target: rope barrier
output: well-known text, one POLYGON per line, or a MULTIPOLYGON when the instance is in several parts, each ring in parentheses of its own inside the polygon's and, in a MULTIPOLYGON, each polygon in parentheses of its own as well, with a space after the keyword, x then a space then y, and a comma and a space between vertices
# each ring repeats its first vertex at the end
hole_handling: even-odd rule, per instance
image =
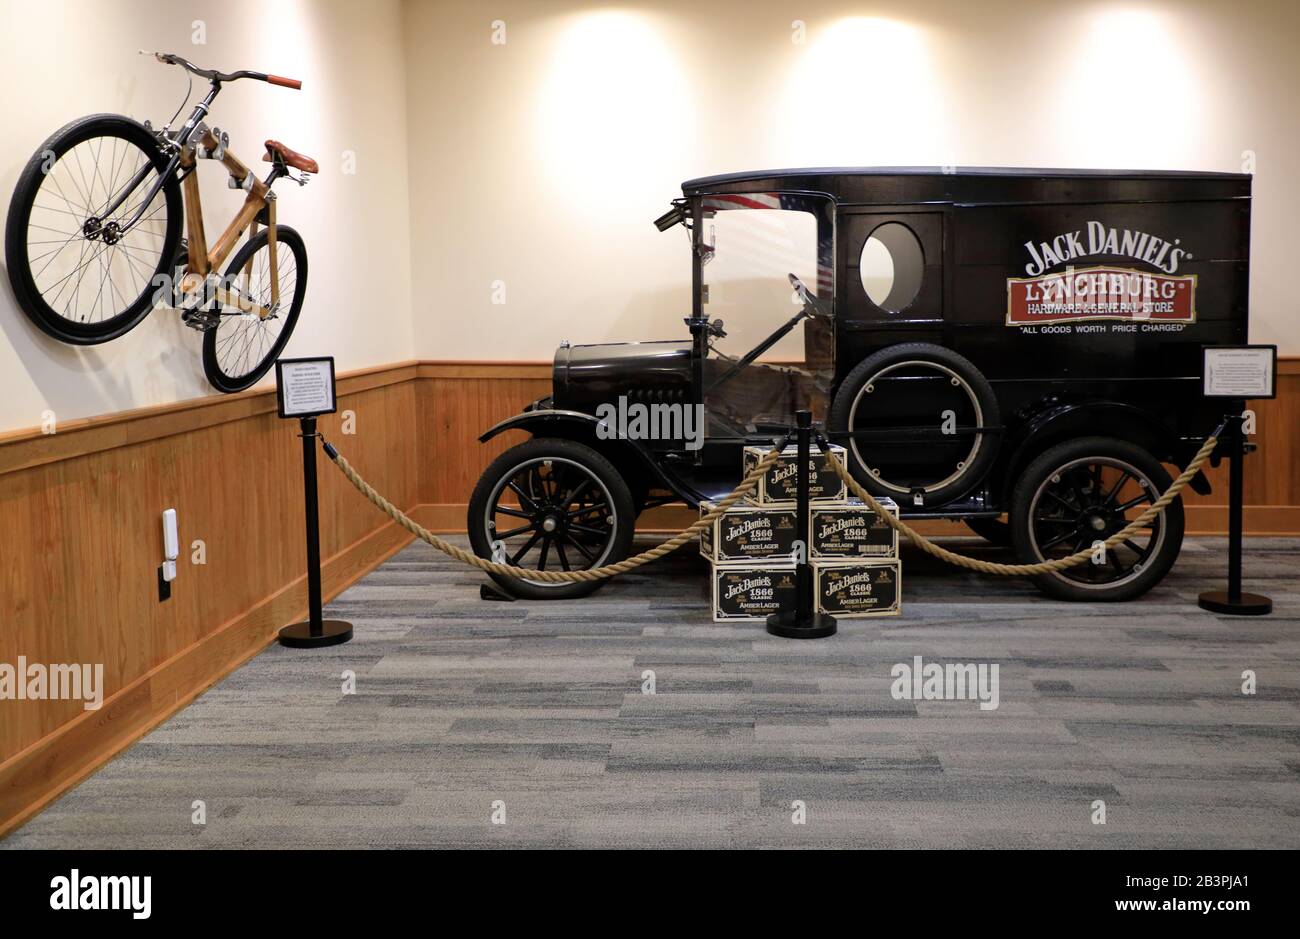
POLYGON ((532 570, 487 560, 446 541, 417 523, 380 494, 329 444, 324 443, 325 452, 346 477, 368 500, 410 533, 453 558, 483 571, 534 581, 561 583, 596 581, 627 572, 664 556, 692 539, 756 486, 758 481, 776 461, 781 454, 778 448, 763 457, 732 492, 717 503, 715 507, 683 531, 650 549, 634 556, 602 567, 571 571, 550 571, 532 570))
MULTIPOLYGON (((775 447, 762 457, 734 490, 682 532, 648 550, 618 562, 596 568, 572 571, 544 571, 527 569, 484 559, 441 538, 412 519, 375 490, 335 448, 321 437, 325 452, 348 480, 373 504, 411 534, 453 558, 482 571, 523 579, 551 583, 590 582, 625 573, 664 556, 692 539, 756 486, 757 482, 779 458, 782 447, 775 447)), ((1011 576, 1026 576, 1057 572, 1086 562, 1095 554, 1095 545, 1064 558, 1032 564, 1004 564, 984 561, 955 553, 933 543, 887 511, 851 474, 845 465, 833 455, 829 462, 851 492, 874 510, 884 521, 923 551, 951 564, 983 573, 1011 576)), ((1208 438, 1184 471, 1158 499, 1127 526, 1103 541, 1107 551, 1140 531, 1168 506, 1190 482, 1213 452, 1218 442, 1216 433, 1208 438)))
MULTIPOLYGON (((853 477, 847 468, 832 452, 829 462, 854 495, 866 503, 891 527, 906 537, 921 550, 951 564, 983 573, 1011 576, 1029 576, 1056 572, 1076 566, 1090 560, 1096 551, 1096 544, 1063 558, 1031 564, 1006 564, 984 561, 955 553, 937 545, 908 526, 890 513, 853 477)), ((1189 483, 1217 446, 1217 436, 1211 435, 1205 442, 1186 469, 1155 502, 1124 528, 1103 541, 1106 551, 1132 537, 1164 510, 1189 483)))

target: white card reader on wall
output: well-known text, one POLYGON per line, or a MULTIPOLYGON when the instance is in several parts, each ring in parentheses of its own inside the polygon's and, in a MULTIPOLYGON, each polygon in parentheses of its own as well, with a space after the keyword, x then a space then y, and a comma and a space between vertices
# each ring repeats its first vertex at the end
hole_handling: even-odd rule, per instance
POLYGON ((175 509, 168 509, 163 512, 164 558, 164 575, 166 580, 170 581, 176 578, 176 563, 179 551, 179 544, 177 522, 177 515, 175 509))
POLYGON ((159 569, 159 600, 164 601, 170 598, 170 583, 177 577, 177 559, 179 555, 179 541, 177 521, 177 514, 175 509, 167 509, 162 513, 163 527, 164 560, 159 569))

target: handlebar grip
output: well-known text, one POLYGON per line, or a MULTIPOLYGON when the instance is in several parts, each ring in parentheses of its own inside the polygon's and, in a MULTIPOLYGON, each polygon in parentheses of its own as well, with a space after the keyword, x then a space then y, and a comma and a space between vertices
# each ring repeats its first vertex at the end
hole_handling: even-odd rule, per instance
POLYGON ((268 83, 289 88, 296 90, 301 90, 302 86, 302 81, 275 75, 268 75, 267 78, 268 83))

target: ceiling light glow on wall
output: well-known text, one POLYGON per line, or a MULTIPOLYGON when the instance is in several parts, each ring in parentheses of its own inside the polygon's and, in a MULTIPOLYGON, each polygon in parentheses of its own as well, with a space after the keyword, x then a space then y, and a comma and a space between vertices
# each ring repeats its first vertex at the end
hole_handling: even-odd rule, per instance
POLYGON ((1171 17, 1161 13, 1135 8, 1110 8, 1087 15, 1087 27, 1066 33, 1077 37, 1062 59, 1067 65, 1056 96, 1054 133, 1078 165, 1162 168, 1186 164, 1185 154, 1195 152, 1204 132, 1198 113, 1204 96, 1190 63, 1196 61, 1196 51, 1184 48, 1171 17))
POLYGON ((948 153, 948 135, 936 67, 923 31, 901 21, 872 17, 843 18, 819 29, 815 22, 809 22, 810 43, 799 49, 797 61, 786 82, 779 112, 774 115, 773 150, 785 163, 862 165, 898 163, 941 163, 948 153))
POLYGON ((692 103, 684 73, 672 47, 662 38, 651 16, 624 11, 602 11, 574 17, 558 36, 538 95, 538 149, 558 190, 583 191, 606 187, 612 192, 640 173, 680 161, 691 132, 692 103))

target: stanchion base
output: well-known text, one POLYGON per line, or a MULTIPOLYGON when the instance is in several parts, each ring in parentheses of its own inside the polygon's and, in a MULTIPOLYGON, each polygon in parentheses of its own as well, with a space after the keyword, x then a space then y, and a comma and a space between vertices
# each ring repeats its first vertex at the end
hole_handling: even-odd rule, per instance
POLYGON ((487 584, 480 584, 480 599, 487 601, 515 602, 515 597, 494 586, 487 584))
POLYGON ((837 622, 833 616, 821 613, 813 613, 806 622, 797 622, 797 615, 795 611, 786 612, 770 614, 767 619, 766 629, 769 634, 785 638, 806 639, 824 638, 833 635, 837 632, 837 622))
POLYGON ((310 622, 300 622, 286 626, 278 632, 280 645, 293 648, 314 648, 345 643, 353 637, 353 625, 345 621, 327 619, 322 621, 322 628, 319 634, 312 634, 310 622))
POLYGON ((1260 595, 1243 592, 1237 600, 1230 599, 1228 591, 1210 591, 1199 595, 1198 604, 1202 609, 1217 613, 1235 615, 1266 615, 1272 612, 1272 602, 1270 598, 1260 595))

